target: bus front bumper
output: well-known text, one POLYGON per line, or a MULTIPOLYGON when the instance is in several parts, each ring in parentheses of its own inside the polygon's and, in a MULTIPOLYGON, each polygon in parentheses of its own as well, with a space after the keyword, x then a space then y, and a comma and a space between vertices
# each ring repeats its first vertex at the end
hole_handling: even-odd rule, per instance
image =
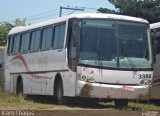
POLYGON ((105 99, 103 98, 108 99, 129 99, 142 100, 146 100, 150 99, 151 94, 150 90, 150 86, 149 85, 141 86, 134 86, 118 85, 101 84, 97 83, 90 83, 82 81, 78 81, 77 83, 76 92, 76 96, 84 97, 89 98, 96 98, 105 99))

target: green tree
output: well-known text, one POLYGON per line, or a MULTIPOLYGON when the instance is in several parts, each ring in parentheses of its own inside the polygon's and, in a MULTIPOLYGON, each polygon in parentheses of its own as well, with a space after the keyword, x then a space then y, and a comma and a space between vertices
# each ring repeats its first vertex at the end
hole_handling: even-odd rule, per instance
POLYGON ((103 13, 113 13, 132 16, 143 18, 146 19, 151 23, 158 22, 160 21, 160 1, 158 0, 108 0, 110 3, 114 5, 116 9, 115 10, 111 10, 114 12, 110 12, 110 9, 104 8, 99 8, 98 11, 101 12, 103 11, 103 13))
POLYGON ((15 26, 25 26, 26 24, 25 23, 26 19, 20 20, 22 19, 17 18, 15 21, 14 27, 15 26))
POLYGON ((7 41, 7 37, 8 33, 11 29, 11 28, 15 27, 13 25, 7 22, 3 22, 2 24, 1 22, 0 29, 0 46, 5 46, 7 41))
POLYGON ((25 19, 22 20, 18 18, 14 21, 14 24, 12 24, 8 22, 6 22, 0 23, 0 46, 5 46, 7 42, 7 37, 9 32, 13 27, 20 26, 25 26, 25 19))
POLYGON ((109 8, 104 8, 100 7, 98 10, 98 12, 105 13, 110 13, 114 14, 117 13, 113 10, 107 9, 109 8))

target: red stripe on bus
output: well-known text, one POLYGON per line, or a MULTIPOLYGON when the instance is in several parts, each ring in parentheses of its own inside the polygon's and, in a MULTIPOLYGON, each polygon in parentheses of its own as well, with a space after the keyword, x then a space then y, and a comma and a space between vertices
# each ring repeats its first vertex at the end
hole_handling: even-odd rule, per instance
POLYGON ((157 80, 153 80, 153 83, 159 83, 160 81, 160 79, 155 79, 157 80))
MULTIPOLYGON (((33 72, 29 69, 28 65, 22 55, 18 55, 11 60, 12 61, 18 59, 22 62, 25 68, 25 69, 27 72, 28 73, 33 72)), ((32 78, 37 79, 44 78, 51 79, 51 77, 44 76, 33 74, 28 74, 31 75, 32 78)))

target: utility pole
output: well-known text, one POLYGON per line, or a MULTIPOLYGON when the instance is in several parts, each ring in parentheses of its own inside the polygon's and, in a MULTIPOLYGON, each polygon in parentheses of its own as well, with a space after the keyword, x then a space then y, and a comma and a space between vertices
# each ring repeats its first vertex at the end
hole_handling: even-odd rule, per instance
POLYGON ((64 7, 60 6, 59 18, 60 17, 62 16, 62 9, 75 10, 85 11, 84 10, 84 8, 80 8, 74 7, 76 8, 71 7, 67 6, 69 7, 64 7))

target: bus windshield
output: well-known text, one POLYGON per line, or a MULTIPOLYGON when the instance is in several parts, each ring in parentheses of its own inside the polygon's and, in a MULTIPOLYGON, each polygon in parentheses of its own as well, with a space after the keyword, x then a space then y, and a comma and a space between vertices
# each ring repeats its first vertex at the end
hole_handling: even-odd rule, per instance
POLYGON ((81 20, 80 25, 80 43, 79 62, 80 64, 98 66, 104 67, 121 68, 151 68, 151 63, 152 63, 150 42, 149 29, 147 24, 130 22, 121 21, 103 20, 81 20))

